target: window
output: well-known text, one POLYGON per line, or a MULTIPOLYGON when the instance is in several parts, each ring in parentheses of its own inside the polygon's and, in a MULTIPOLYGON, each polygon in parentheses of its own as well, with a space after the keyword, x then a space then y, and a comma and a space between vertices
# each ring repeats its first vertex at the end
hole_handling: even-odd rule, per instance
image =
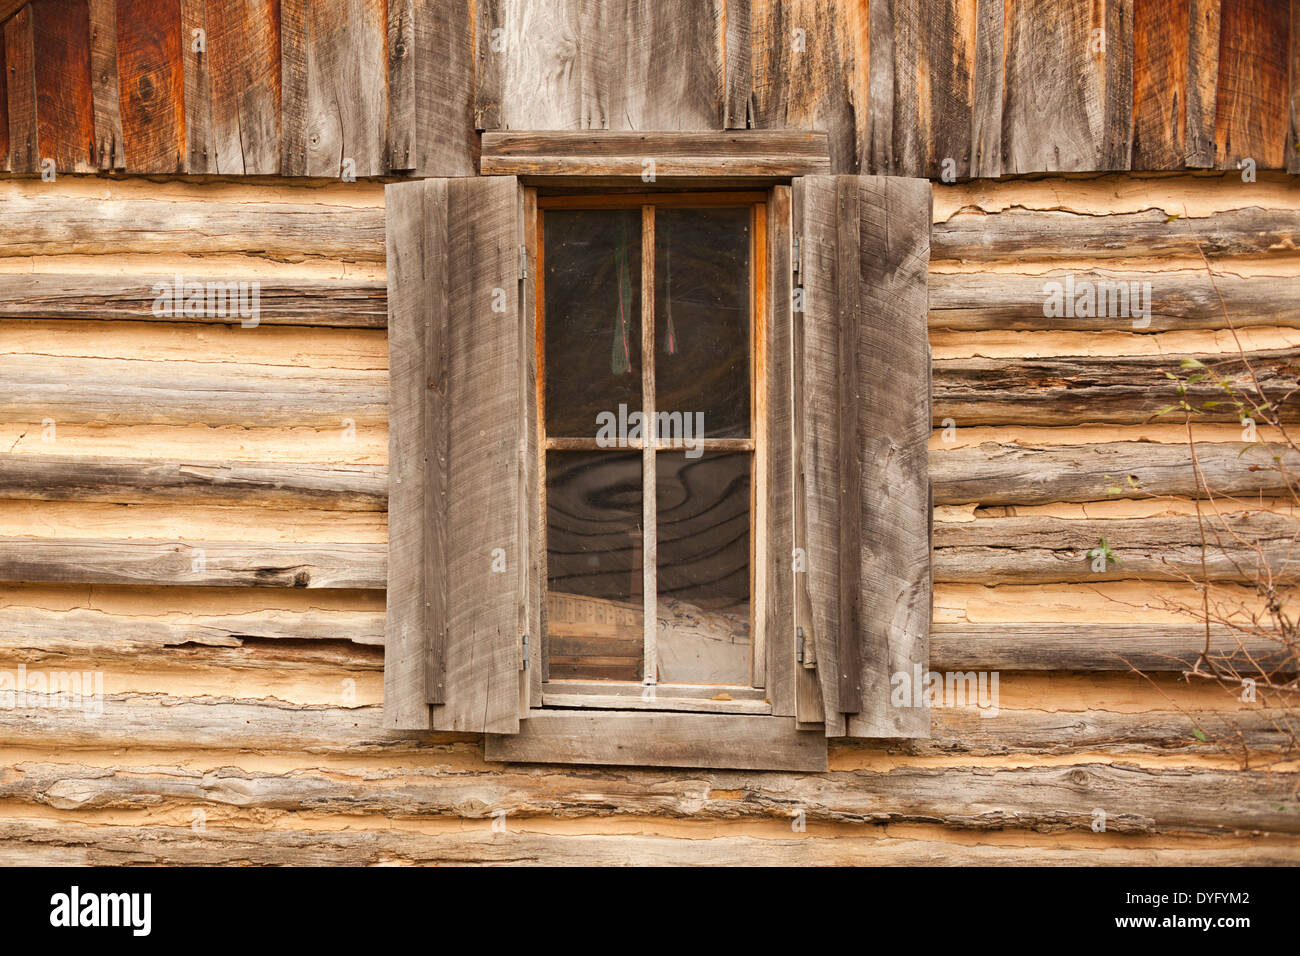
POLYGON ((890 693, 927 667, 931 605, 927 444, 930 428, 926 292, 930 199, 926 181, 826 175, 822 134, 606 134, 485 133, 482 169, 499 174, 386 186, 390 356, 389 569, 384 722, 389 729, 482 732, 490 760, 803 770, 825 769, 827 737, 926 737, 930 720, 924 702, 890 693), (638 179, 644 156, 654 155, 661 181, 650 189, 638 179))
POLYGON ((561 196, 539 200, 538 369, 547 581, 544 703, 548 706, 770 712, 754 662, 755 648, 762 648, 762 615, 754 603, 757 506, 753 476, 760 457, 764 423, 757 415, 765 371, 755 357, 764 281, 766 193, 561 196))

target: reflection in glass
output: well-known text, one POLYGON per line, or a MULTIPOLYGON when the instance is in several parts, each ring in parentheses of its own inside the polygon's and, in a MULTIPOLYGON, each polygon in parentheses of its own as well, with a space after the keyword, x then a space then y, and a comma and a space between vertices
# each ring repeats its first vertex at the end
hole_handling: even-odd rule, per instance
POLYGON ((547 210, 544 215, 545 410, 548 435, 563 437, 594 437, 597 414, 607 411, 617 414, 621 403, 631 412, 641 407, 641 210, 547 210))
POLYGON ((657 208, 655 226, 655 354, 656 410, 681 414, 684 421, 694 422, 702 415, 705 437, 749 437, 750 414, 750 365, 750 208, 657 208))
POLYGON ((547 618, 549 677, 640 681, 643 670, 642 460, 638 452, 550 452, 546 456, 547 554, 548 591, 547 618))
POLYGON ((661 682, 748 684, 751 678, 750 575, 750 456, 746 453, 708 453, 694 459, 681 452, 659 452, 656 461, 657 563, 658 585, 658 677, 661 682))

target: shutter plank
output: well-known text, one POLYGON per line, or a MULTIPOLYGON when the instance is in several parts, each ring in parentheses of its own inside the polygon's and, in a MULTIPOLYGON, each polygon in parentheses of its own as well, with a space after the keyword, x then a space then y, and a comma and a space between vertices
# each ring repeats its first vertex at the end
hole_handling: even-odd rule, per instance
POLYGON ((840 458, 839 371, 840 344, 836 278, 839 263, 836 176, 813 176, 795 180, 794 189, 799 217, 795 232, 801 235, 803 288, 805 292, 800 361, 801 380, 796 383, 796 399, 800 421, 800 446, 796 451, 803 480, 802 520, 807 569, 802 576, 807 616, 799 616, 805 635, 805 653, 813 652, 828 736, 842 736, 845 731, 839 696, 837 635, 840 629, 840 579, 839 462, 840 458))
MULTIPOLYGON (((810 635, 827 736, 927 737, 928 710, 890 705, 891 676, 927 666, 931 601, 928 455, 930 366, 927 329, 930 193, 927 181, 879 177, 814 177, 795 180, 795 230, 802 234, 805 310, 795 349, 796 543, 807 548, 807 572, 796 576, 796 620, 810 635)), ((796 712, 801 725, 816 717, 817 703, 799 681, 796 665, 796 712)))
POLYGON ((446 183, 434 181, 388 185, 385 190, 390 357, 389 548, 385 658, 384 724, 392 729, 426 729, 431 725, 428 704, 436 701, 441 675, 441 633, 433 632, 446 591, 430 580, 429 571, 444 564, 432 556, 445 524, 437 512, 439 449, 434 449, 429 392, 438 397, 440 391, 430 387, 434 321, 447 313, 434 305, 443 291, 433 272, 443 261, 439 239, 446 226, 446 183))
POLYGON ((518 459, 524 452, 520 409, 526 403, 521 357, 518 267, 521 211, 517 180, 513 177, 449 180, 447 264, 449 277, 448 350, 450 386, 447 517, 448 633, 446 660, 446 701, 433 711, 436 729, 510 733, 518 731, 521 587, 530 558, 519 527, 523 502, 518 459), (494 570, 494 559, 504 554, 505 570, 494 570))
POLYGON ((927 328, 927 288, 931 194, 926 181, 864 177, 859 178, 861 295, 858 383, 861 406, 856 460, 861 481, 861 560, 859 565, 863 635, 860 664, 861 710, 848 718, 848 734, 859 737, 929 737, 929 713, 925 707, 893 707, 890 703, 890 675, 928 668, 928 637, 932 608, 929 532, 931 511, 928 469, 930 362, 927 328))

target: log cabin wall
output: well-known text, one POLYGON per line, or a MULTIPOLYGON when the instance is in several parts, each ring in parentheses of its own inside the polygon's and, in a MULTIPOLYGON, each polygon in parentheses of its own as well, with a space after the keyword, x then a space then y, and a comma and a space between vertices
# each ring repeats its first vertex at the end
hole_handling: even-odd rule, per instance
MULTIPOLYGON (((92 109, 95 150, 50 151, 62 173, 50 184, 16 165, 0 189, 0 671, 102 671, 104 712, 0 708, 0 862, 183 863, 684 862, 733 863, 1296 863, 1300 857, 1294 774, 1250 770, 1198 740, 1194 729, 1235 727, 1261 752, 1280 743, 1269 712, 1177 678, 1195 630, 1164 605, 1196 599, 1160 560, 1191 552, 1194 515, 1182 427, 1147 420, 1172 394, 1163 373, 1184 357, 1233 357, 1215 283, 1257 368, 1281 377, 1300 346, 1300 186, 1286 174, 1286 94, 1260 105, 1260 84, 1232 86, 1213 52, 1276 40, 1253 26, 1248 43, 1191 49, 1176 18, 1157 57, 1154 36, 1130 44, 1134 66, 1064 71, 1102 116, 1124 115, 1123 97, 1094 96, 1166 58, 1177 88, 1200 93, 1194 117, 1144 125, 1135 118, 1164 108, 1134 92, 1134 139, 1109 134, 1125 125, 1051 106, 1079 130, 1035 126, 1036 99, 1015 97, 1023 31, 1058 42, 1079 11, 1117 23, 1108 50, 1161 4, 952 3, 949 22, 885 16, 900 5, 738 4, 719 5, 715 38, 750 46, 749 72, 721 57, 673 90, 680 111, 585 81, 578 92, 508 74, 472 85, 454 95, 471 124, 465 137, 395 136, 391 110, 424 81, 400 91, 389 63, 386 129, 356 117, 328 126, 312 103, 379 103, 287 93, 344 77, 289 49, 286 23, 326 49, 385 39, 384 3, 270 4, 258 38, 286 69, 234 87, 315 118, 229 139, 215 119, 198 139, 191 72, 183 60, 147 85, 166 101, 129 107, 135 30, 168 4, 88 3, 92 62, 118 64, 119 117, 92 109), (935 182, 931 269, 935 610, 931 668, 1000 671, 999 712, 936 708, 928 742, 832 742, 829 774, 510 766, 484 761, 480 735, 398 734, 382 730, 387 403, 383 186, 397 139, 418 154, 414 175, 473 173, 473 127, 673 126, 820 126, 839 131, 838 167, 940 175, 943 157, 960 155, 958 183, 935 182), (1152 324, 1043 316, 1043 283, 1066 275, 1152 283, 1152 324), (153 301, 176 277, 260 282, 258 325, 153 315, 153 301), (887 28, 897 52, 970 37, 957 78, 912 87, 873 51, 887 28), (765 37, 782 36, 807 22, 806 53, 872 51, 831 96, 815 62, 801 81, 765 37), (321 134, 357 145, 357 182, 341 182, 313 148, 321 134), (1124 563, 1095 575, 1083 554, 1105 535, 1124 563), (912 123, 938 104, 971 115, 971 138, 950 122, 912 123), (1127 473, 1164 499, 1108 490, 1127 473), (306 26, 306 7, 343 9, 349 16, 306 26), (1259 154, 1257 181, 1244 183, 1234 156, 1259 154), (94 24, 116 10, 115 55, 94 24), (240 168, 223 166, 224 141, 240 142, 240 168), (1130 673, 1125 659, 1158 674, 1149 680, 1130 673)), ((1271 499, 1279 490, 1240 464, 1241 426, 1227 419, 1199 426, 1202 460, 1224 489, 1271 499)), ((31 120, 7 67, 11 157, 31 120)), ((32 3, 5 23, 6 56, 22 46, 23 19, 55 4, 32 3)), ((1227 0, 1213 26, 1221 41, 1248 20, 1227 0)), ((453 22, 471 38, 498 4, 453 22)), ((654 56, 630 40, 620 76, 654 56)), ((213 48, 211 116, 224 111, 213 48)), ((386 15, 423 5, 388 0, 386 15)))

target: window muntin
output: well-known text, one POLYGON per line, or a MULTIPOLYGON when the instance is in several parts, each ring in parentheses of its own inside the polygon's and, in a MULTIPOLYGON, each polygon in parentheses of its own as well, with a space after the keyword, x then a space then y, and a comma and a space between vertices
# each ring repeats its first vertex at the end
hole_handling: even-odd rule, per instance
POLYGON ((754 698, 753 657, 761 652, 761 613, 755 613, 755 495, 762 374, 754 355, 765 205, 761 194, 551 197, 539 200, 538 366, 547 543, 549 693, 571 692, 642 691, 641 684, 663 684, 662 694, 694 699, 712 687, 733 689, 736 700, 754 698))

